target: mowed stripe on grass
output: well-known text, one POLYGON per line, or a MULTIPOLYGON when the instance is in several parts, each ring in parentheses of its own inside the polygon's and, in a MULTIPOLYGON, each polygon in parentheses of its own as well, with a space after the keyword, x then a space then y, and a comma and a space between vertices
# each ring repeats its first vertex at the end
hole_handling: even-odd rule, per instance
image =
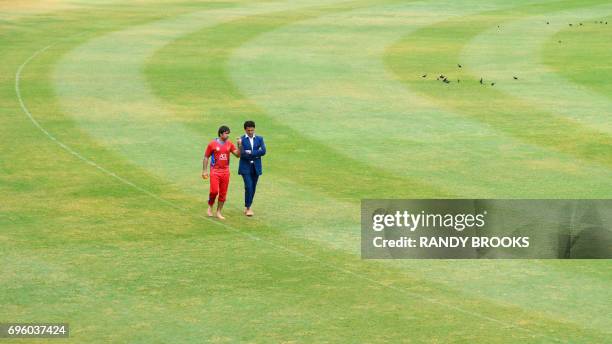
MULTIPOLYGON (((206 48, 207 46, 224 47, 240 40, 219 34, 218 39, 214 30, 205 30, 188 36, 166 47, 152 59, 149 76, 159 95, 164 99, 175 104, 182 118, 197 127, 199 123, 205 123, 208 119, 198 120, 198 113, 210 114, 212 109, 223 113, 236 114, 240 116, 244 113, 254 113, 255 118, 266 119, 266 130, 277 129, 282 132, 286 128, 277 126, 267 126, 275 122, 268 122, 269 113, 253 112, 258 110, 241 104, 250 103, 250 99, 245 99, 239 94, 235 95, 233 87, 224 83, 210 82, 220 80, 229 72, 224 69, 226 62, 214 53, 219 51, 206 48), (183 56, 186 63, 177 68, 170 65, 170 59, 174 56, 183 56), (157 72, 161 71, 163 75, 156 75, 153 71, 157 72), (198 82, 202 82, 200 87, 194 87, 198 82), (208 91, 214 95, 209 100, 208 91), (209 42, 227 42, 214 44, 209 42), (202 99, 198 98, 198 94, 202 94, 202 99)), ((578 305, 590 310, 590 306, 601 307, 595 301, 603 297, 605 281, 588 281, 579 277, 568 280, 567 275, 555 273, 549 275, 561 289, 576 290, 583 288, 584 283, 594 286, 590 293, 593 297, 586 300, 577 297, 572 292, 572 300, 551 306, 548 298, 552 297, 547 288, 534 288, 543 292, 534 297, 533 285, 523 284, 524 288, 517 288, 521 283, 515 280, 531 274, 545 274, 551 268, 545 264, 526 267, 525 264, 505 265, 503 271, 516 269, 513 279, 517 282, 505 287, 496 283, 504 276, 493 276, 495 270, 484 268, 479 264, 459 264, 445 267, 446 264, 420 262, 416 264, 402 262, 401 267, 411 271, 436 269, 431 273, 427 273, 427 278, 438 281, 446 279, 449 284, 461 285, 464 290, 478 291, 479 296, 485 294, 491 298, 504 299, 504 295, 512 294, 515 301, 525 307, 542 310, 557 315, 561 313, 570 316, 578 305), (453 274, 453 270, 481 276, 467 284, 462 273, 448 279, 453 274), (526 269, 530 269, 529 273, 522 274, 526 269), (572 284, 579 280, 584 281, 572 284), (594 302, 583 302, 590 300, 594 302)), ((325 27, 326 16, 337 25, 344 25, 343 17, 355 17, 355 12, 329 14, 320 18, 290 24, 288 29, 284 27, 263 35, 239 48, 239 57, 235 54, 229 68, 234 74, 239 74, 236 68, 249 69, 241 77, 258 80, 262 88, 270 88, 277 84, 279 88, 287 85, 287 80, 295 78, 294 74, 281 75, 294 70, 278 62, 280 58, 269 61, 263 57, 260 64, 256 64, 247 57, 261 54, 268 58, 282 46, 291 57, 298 56, 291 44, 301 44, 308 31, 312 29, 314 38, 304 50, 316 48, 316 42, 320 43, 323 36, 315 28, 325 27), (264 69, 270 66, 278 66, 283 72, 277 72, 272 68, 264 69), (296 35, 297 30, 303 31, 303 36, 296 35), (282 36, 286 32, 287 40, 282 36)), ((308 228, 290 227, 296 235, 305 235, 323 242, 335 237, 335 244, 344 243, 345 236, 339 238, 334 226, 320 226, 316 224, 326 222, 319 219, 312 219, 308 228), (317 232, 322 233, 316 239, 317 232)), ((244 32, 238 21, 235 28, 220 30, 220 33, 235 32, 244 32)), ((538 282, 543 287, 550 285, 550 280, 544 279, 538 282)), ((346 238, 354 240, 358 229, 354 229, 355 234, 346 238)), ((291 111, 287 110, 282 115, 292 116, 291 111)), ((375 9, 369 8, 363 12, 373 13, 375 9)), ((293 99, 304 99, 298 97, 294 98, 284 97, 289 102, 293 99)), ((351 247, 358 249, 357 242, 352 245, 344 245, 351 247)), ((269 98, 271 102, 277 94, 273 93, 269 98)), ((325 113, 326 118, 333 121, 333 116, 328 117, 325 113)), ((273 21, 275 17, 269 17, 267 21, 273 21)), ((305 86, 304 94, 309 91, 305 86)), ((436 12, 439 17, 443 14, 436 12)), ((392 13, 401 13, 396 10, 392 13)))
MULTIPOLYGON (((237 81, 247 80, 253 91, 245 92, 251 99, 258 100, 257 104, 279 111, 267 114, 293 118, 298 117, 290 109, 282 107, 284 103, 314 100, 324 102, 325 96, 317 97, 319 93, 315 94, 308 81, 312 81, 313 85, 323 85, 334 80, 323 79, 329 74, 331 61, 345 57, 344 64, 338 62, 334 71, 342 70, 342 66, 352 62, 351 69, 356 67, 354 60, 364 57, 355 52, 350 59, 342 54, 349 44, 340 44, 339 34, 330 33, 335 44, 326 44, 319 28, 326 28, 330 27, 353 34, 358 37, 358 33, 367 32, 368 27, 364 19, 359 17, 359 10, 347 13, 336 14, 293 24, 289 27, 274 31, 252 41, 241 47, 235 55, 229 68, 237 81), (307 69, 313 65, 324 68, 326 72, 307 69), (292 88, 288 86, 294 79, 296 83, 305 86, 292 88), (284 54, 275 54, 282 46, 284 54), (352 23, 357 33, 349 30, 352 23), (269 82, 257 82, 262 80, 269 82)), ((594 307, 604 311, 608 307, 600 303, 601 298, 605 298, 605 281, 592 281, 588 278, 576 276, 570 280, 566 274, 546 273, 550 268, 547 264, 526 266, 525 264, 505 265, 503 271, 516 268, 515 284, 499 283, 504 276, 492 276, 496 273, 490 269, 485 271, 480 262, 474 265, 459 264, 446 269, 442 264, 432 264, 435 268, 434 272, 427 274, 428 278, 438 281, 445 280, 450 284, 461 285, 464 290, 476 291, 480 296, 486 295, 495 299, 505 299, 511 294, 514 302, 528 308, 543 310, 552 314, 563 314, 571 318, 577 307, 583 310, 581 323, 589 326, 594 324, 587 318, 594 307), (551 303, 549 298, 553 297, 548 287, 552 281, 544 279, 528 284, 530 274, 542 274, 553 279, 560 290, 584 290, 584 283, 595 286, 588 292, 578 295, 572 292, 572 301, 551 303), (464 273, 483 278, 473 278, 469 283, 464 280, 464 273), (520 276, 525 276, 524 284, 516 281, 520 276), (541 291, 538 296, 534 296, 534 289, 541 291), (453 274, 453 269, 463 272, 453 274), (572 283, 584 278, 583 282, 572 283), (526 274, 520 274, 521 267, 526 274), (542 287, 534 288, 534 283, 542 287)), ((376 69, 364 68, 354 73, 364 79, 371 85, 375 85, 378 79, 369 80, 369 74, 376 75, 376 69)), ((372 21, 378 25, 384 20, 392 21, 393 16, 375 17, 376 8, 369 8, 364 11, 372 21)), ((571 169, 576 164, 573 158, 532 147, 542 155, 552 154, 554 158, 560 156, 571 169)), ((373 49, 368 49, 368 40, 361 39, 359 47, 367 51, 371 60, 375 60, 376 56, 373 49)), ((583 193, 598 192, 592 188, 600 184, 587 180, 589 188, 581 189, 569 186, 583 193)), ((335 91, 331 91, 327 94, 332 98, 354 90, 345 91, 337 86, 335 91)), ((180 54, 181 47, 186 48, 186 40, 164 55, 171 56, 170 52, 180 54)), ((402 19, 401 12, 391 4, 387 10, 402 19)), ((406 11, 418 18, 428 19, 410 7, 406 11)), ((609 319, 603 316, 595 327, 604 328, 609 319)), ((413 271, 420 268, 407 262, 402 262, 404 267, 413 271)), ((436 18, 444 18, 444 11, 432 11, 436 18)), ((330 121, 334 120, 335 112, 323 114, 330 121)), ((557 183, 561 183, 572 177, 565 174, 557 183)), ((582 172, 586 178, 591 175, 589 170, 585 168, 582 172)), ((383 35, 372 35, 373 39, 382 40, 383 35)), ((429 263, 418 262, 421 269, 425 265, 429 267, 429 263)), ((536 182, 541 183, 545 179, 543 174, 536 182)), ((502 156, 492 160, 496 162, 507 157, 502 156)), ((339 117, 347 114, 338 112, 339 117)), ((520 184, 515 179, 511 183, 520 184)), ((359 101, 356 97, 348 99, 359 101)), ((303 125, 305 129, 313 126, 303 125)), ((357 79, 351 86, 358 84, 357 79)), ((189 52, 198 51, 190 48, 189 52)), ((348 101, 338 102, 343 105, 348 101)), ((315 113, 309 106, 310 113, 315 113)), ((406 23, 401 28, 406 29, 406 23)), ((393 30, 386 28, 387 32, 393 30)))
MULTIPOLYGON (((202 309, 175 286, 177 282, 193 285, 198 296, 203 294, 206 302, 212 297, 205 288, 220 280, 219 271, 228 272, 228 284, 235 286, 244 294, 243 288, 259 289, 244 272, 236 279, 231 268, 251 270, 243 264, 233 264, 222 254, 226 243, 232 244, 234 238, 226 233, 221 236, 222 244, 209 251, 222 262, 218 268, 202 269, 203 260, 196 256, 181 257, 176 251, 160 262, 162 243, 173 237, 192 241, 189 223, 181 225, 178 217, 166 208, 159 209, 146 198, 135 195, 125 185, 115 190, 101 180, 91 180, 91 171, 78 160, 76 168, 71 168, 71 155, 64 164, 57 164, 63 156, 61 151, 54 156, 53 165, 43 171, 49 176, 55 167, 66 174, 56 187, 70 196, 62 198, 60 192, 53 193, 53 203, 46 202, 42 207, 47 212, 46 233, 39 232, 39 225, 29 229, 42 239, 33 246, 31 240, 22 240, 15 246, 18 259, 8 259, 13 262, 5 275, 10 283, 5 301, 11 314, 22 314, 22 319, 38 315, 59 318, 71 314, 79 319, 73 322, 73 337, 93 341, 120 340, 127 337, 132 341, 150 341, 150 324, 166 325, 164 332, 156 331, 155 338, 176 338, 172 329, 185 329, 183 339, 207 337, 213 340, 233 340, 249 338, 264 332, 268 338, 294 338, 302 336, 331 338, 329 330, 319 327, 309 331, 294 328, 304 323, 282 322, 287 311, 308 320, 307 304, 295 304, 294 288, 288 288, 292 310, 283 308, 279 297, 269 298, 258 289, 263 301, 274 309, 282 309, 279 321, 259 316, 264 309, 252 298, 236 298, 215 289, 221 304, 213 303, 211 307, 202 309), (76 298, 65 307, 55 307, 52 315, 36 301, 47 296, 46 303, 67 301, 68 294, 76 298), (167 312, 173 306, 159 303, 160 297, 174 293, 180 300, 180 312, 167 312), (46 261, 44 272, 58 274, 42 288, 35 266, 46 261), (116 328, 123 324, 118 331, 109 334, 99 322, 99 314, 92 310, 104 310, 105 325, 116 328), (200 279, 192 273, 195 269, 212 275, 200 279), (32 254, 43 259, 28 258, 27 246, 33 247, 32 254), (189 326, 195 319, 202 320, 205 326, 189 326), (23 271, 29 272, 25 279, 13 278, 23 271), (45 234, 51 234, 59 241, 50 243, 45 234), (249 301, 254 305, 253 314, 248 313, 249 301), (96 231, 86 219, 99 225, 96 231), (176 230, 164 232, 164 224, 176 230), (53 217, 52 209, 63 215, 53 217), (212 321, 207 322, 206 314, 211 314, 212 321), (67 262, 80 262, 76 267, 67 262), (177 325, 177 318, 186 322, 177 325), (180 261, 177 267, 169 263, 180 261), (34 312, 29 306, 38 306, 34 312), (78 282, 69 285, 68 280, 78 282)), ((107 153, 95 152, 97 146, 78 131, 70 128, 71 122, 63 119, 53 109, 53 96, 46 100, 40 97, 49 91, 46 83, 52 63, 62 51, 56 50, 42 56, 24 72, 24 95, 37 95, 31 106, 33 113, 42 115, 42 123, 60 131, 62 136, 97 158, 121 167, 122 160, 107 153)), ((275 257, 273 266, 255 259, 257 255, 231 245, 226 250, 242 254, 231 256, 241 260, 247 258, 261 268, 267 269, 271 266, 285 273, 291 271, 275 257)), ((169 193, 165 184, 152 179, 145 173, 131 169, 123 172, 138 175, 140 183, 156 185, 158 193, 169 193)), ((359 289, 356 283, 325 282, 325 277, 322 283, 334 290, 345 290, 347 285, 361 297, 372 294, 359 289)), ((336 300, 330 306, 338 311, 345 312, 340 296, 329 296, 317 291, 321 299, 308 298, 319 306, 321 300, 336 300)), ((350 335, 336 332, 335 326, 316 312, 316 319, 333 332, 346 338, 368 335, 352 330, 350 335)), ((260 255, 269 252, 246 241, 247 245, 260 255)), ((303 262, 283 259, 290 266, 302 266, 303 262)), ((372 306, 384 312, 388 308, 375 301, 372 306)), ((389 341, 400 334, 394 333, 382 336, 389 341)), ((305 279, 289 278, 294 283, 302 285, 305 279)), ((15 229, 21 229, 20 218, 15 218, 15 229)), ((369 327, 357 325, 354 318, 347 318, 352 324, 364 329, 369 327)), ((396 313, 387 313, 388 317, 399 321, 396 313)), ((319 323, 313 319, 304 321, 311 326, 319 323)), ((321 278, 321 272, 304 273, 321 278)), ((435 315, 441 313, 433 307, 427 307, 435 315)), ((207 240, 198 249, 215 243, 207 240)), ((219 233, 209 228, 206 233, 214 235, 219 233)), ((307 248, 321 254, 316 246, 307 248)), ((190 251, 180 242, 177 247, 190 251)), ((53 190, 46 185, 42 193, 53 190)), ((430 334, 423 332, 423 339, 430 334)), ((178 197, 174 194, 163 196, 178 197)))
MULTIPOLYGON (((543 107, 532 97, 530 102, 500 92, 510 89, 521 90, 525 96, 542 92, 552 85, 541 85, 530 78, 534 73, 521 74, 521 68, 504 65, 504 61, 511 61, 516 54, 525 54, 518 46, 515 54, 509 52, 513 47, 513 41, 520 41, 528 32, 519 33, 510 40, 507 46, 498 48, 495 44, 506 34, 504 30, 511 30, 505 22, 525 16, 557 11, 570 7, 590 6, 582 2, 576 3, 558 2, 547 5, 534 5, 521 11, 517 9, 499 13, 487 13, 470 19, 469 25, 462 19, 449 21, 440 27, 426 28, 406 38, 390 48, 387 60, 389 66, 407 86, 443 106, 469 118, 494 128, 499 132, 544 149, 533 148, 523 152, 516 163, 530 167, 523 173, 527 177, 542 184, 538 190, 546 190, 546 185, 552 188, 543 196, 570 197, 608 197, 611 189, 599 187, 609 184, 609 173, 611 136, 600 132, 606 128, 595 129, 573 120, 568 119, 547 106, 543 107), (498 35, 477 47, 463 45, 488 28, 498 35), (429 51, 425 43, 430 40, 439 40, 440 51, 429 51), (452 82, 448 86, 434 79, 439 74, 447 75, 452 82), (435 71, 429 79, 420 78, 425 71, 435 71), (548 171, 538 178, 537 170, 548 171), (513 80, 513 73, 519 74, 520 80, 513 80), (484 86, 479 83, 479 78, 484 78, 484 86), (465 68, 458 68, 457 63, 462 63, 465 68), (497 81, 495 87, 490 84, 497 81), (449 89, 443 93, 440 89, 449 89), (563 175, 554 175, 561 171, 563 175), (433 61, 426 64, 422 61, 433 61)), ((600 124, 606 121, 606 117, 593 115, 600 124)), ((577 117, 589 110, 584 109, 577 117)), ((544 19, 541 25, 547 27, 544 19)), ((549 100, 554 95, 547 95, 549 100)))
MULTIPOLYGON (((404 38, 389 49, 388 63, 410 89, 437 102, 445 108, 470 117, 474 116, 478 119, 488 117, 482 121, 488 124, 503 115, 505 119, 495 123, 496 127, 505 125, 502 131, 512 133, 526 128, 525 123, 518 123, 525 117, 539 120, 541 110, 538 103, 528 106, 502 93, 497 89, 518 88, 528 95, 532 86, 534 95, 551 85, 541 85, 536 81, 530 80, 532 73, 519 73, 511 67, 506 67, 503 62, 515 59, 516 55, 532 53, 517 46, 515 54, 513 42, 532 42, 526 27, 535 30, 542 25, 546 31, 546 18, 554 18, 557 12, 569 6, 577 6, 576 15, 594 10, 579 7, 598 5, 579 2, 569 4, 561 2, 556 4, 534 6, 516 9, 488 12, 475 16, 453 19, 439 25, 433 25, 404 38), (507 44, 499 47, 498 41, 492 38, 499 36, 507 37, 512 27, 520 27, 522 34, 518 33, 507 44), (468 42, 479 35, 483 30, 491 35, 485 45, 483 40, 477 48, 468 42), (535 14, 542 20, 536 25, 531 19, 529 25, 514 25, 513 20, 522 23, 535 14), (447 75, 453 84, 447 85, 434 79, 440 74, 447 75), (426 80, 422 79, 423 69, 439 72, 426 80), (426 42, 438 42, 439 50, 432 49, 426 42), (479 85, 480 75, 485 76, 485 85, 479 85), (494 88, 488 84, 492 81, 498 81, 494 88), (518 80, 513 79, 513 72, 520 76, 518 80), (462 63, 462 68, 457 67, 457 63, 462 63), (471 60, 462 55, 470 55, 471 60), (487 69, 486 73, 478 69, 487 69)), ((512 299, 525 307, 546 308, 550 313, 561 312, 586 325, 602 329, 609 329, 612 319, 606 315, 593 320, 593 306, 605 314, 610 305, 600 300, 608 298, 606 289, 602 283, 610 283, 609 275, 598 282, 594 290, 601 290, 592 294, 583 288, 590 282, 569 287, 565 286, 558 290, 573 290, 571 299, 576 302, 538 302, 553 295, 550 283, 539 279, 542 284, 535 282, 542 294, 541 298, 532 298, 534 292, 528 290, 534 286, 527 276, 523 287, 516 287, 504 291, 504 296, 513 295, 512 299)), ((600 165, 587 162, 588 158, 562 156, 563 161, 583 176, 580 181, 570 176, 557 180, 545 178, 535 179, 542 183, 553 183, 564 186, 546 197, 561 197, 570 188, 576 188, 569 196, 575 193, 581 197, 605 197, 610 193, 609 180, 605 177, 608 169, 600 165), (599 182, 577 188, 572 183, 582 183, 583 178, 598 178, 596 174, 603 174, 599 182)), ((576 133, 561 131, 547 133, 536 138, 543 141, 555 135, 566 140, 568 145, 580 143, 570 139, 576 133)), ((601 268, 590 269, 592 263, 578 263, 584 266, 584 277, 601 268)), ((536 135, 540 129, 536 127, 530 132, 524 132, 516 136, 536 135)), ((500 296, 490 288, 483 288, 484 293, 496 297, 500 296)), ((543 151, 547 158, 560 156, 549 151, 543 151)), ((598 120, 609 121, 602 110, 598 120)), ((568 276, 557 275, 559 281, 569 281, 568 276)), ((475 285, 482 285, 488 282, 479 280, 475 285)), ((465 283, 466 288, 474 287, 473 283, 465 283)), ((558 20, 550 19, 551 25, 555 21, 558 28, 558 20)), ((559 162, 551 166, 559 169, 559 162)), ((552 147, 549 142, 543 148, 552 147)), ((601 152, 605 152, 605 146, 601 146, 601 152)), ((576 96, 574 102, 581 102, 576 96)), ((566 15, 572 11, 566 10, 566 15)))
MULTIPOLYGON (((610 175, 606 168, 595 166, 576 168, 574 158, 532 145, 500 132, 489 125, 446 109, 444 103, 425 97, 420 93, 410 92, 391 75, 382 63, 381 56, 390 44, 422 26, 433 25, 450 17, 486 10, 479 5, 438 3, 434 6, 428 3, 411 5, 393 4, 376 8, 329 16, 295 24, 270 33, 250 42, 238 49, 231 61, 230 73, 241 91, 272 117, 281 119, 309 137, 325 143, 332 136, 331 145, 336 151, 353 156, 360 156, 371 164, 401 175, 427 181, 445 190, 468 197, 578 197, 591 194, 597 185, 608 183, 610 175), (326 126, 312 125, 325 117, 326 126)), ((414 57, 419 48, 396 55, 399 62, 410 66, 411 76, 420 80, 422 74, 427 73, 433 79, 438 61, 436 40, 434 36, 431 40, 421 39, 419 47, 432 53, 425 58, 414 57), (414 72, 415 65, 424 67, 414 72)), ((485 100, 489 97, 479 95, 474 88, 461 99, 466 105, 485 100)), ((432 91, 444 96, 447 92, 440 81, 432 91)), ((402 197, 395 188, 389 188, 389 197, 402 197)), ((495 110, 485 107, 478 109, 482 115, 495 110)), ((456 60, 447 65, 456 69, 456 60)), ((487 3, 488 8, 494 8, 495 4, 487 3)), ((505 8, 513 5, 496 4, 505 8)))
MULTIPOLYGON (((142 327, 146 328, 147 320, 145 318, 140 324, 141 329, 142 327)), ((527 334, 519 334, 519 336, 521 336, 525 335, 530 336, 535 335, 531 332, 527 332, 527 334)), ((401 296, 402 293, 402 289, 395 288, 392 290, 398 291, 401 296)), ((398 317, 394 314, 390 314, 388 315, 392 317, 395 319, 398 317)), ((321 333, 324 335, 326 334, 325 331, 321 331, 316 333, 321 333)), ((498 319, 499 323, 505 323, 505 321, 503 320, 499 320, 498 319)), ((163 307, 161 307, 157 310, 158 312, 163 310, 163 307)), ((449 326, 449 323, 447 322, 446 321, 445 326, 449 326)), ((357 261, 352 261, 355 263, 359 263, 358 259, 357 261)), ((431 322, 433 326, 434 325, 435 327, 435 322, 431 322)), ((113 338, 116 338, 116 336, 117 335, 113 334, 113 338)), ((355 287, 355 284, 351 284, 352 287, 355 287)), ((390 338, 389 336, 385 336, 386 339, 390 338)), ((111 258, 116 258, 116 256, 112 256, 111 258)), ((436 290, 440 288, 435 288, 432 290, 436 290)), ((320 254, 323 252, 318 252, 316 253, 320 254)), ((393 280, 397 281, 397 277, 393 280)), ((146 308, 149 307, 145 305, 144 307, 146 308)), ((386 307, 382 307, 383 311, 385 308, 386 307)), ((228 324, 225 324, 227 329, 228 324)), ((112 310, 110 313, 111 314, 113 314, 112 310)), ((316 252, 316 247, 314 247, 314 248, 316 252)), ((123 262, 125 261, 121 260, 119 261, 123 262)), ((533 321, 535 322, 533 323, 539 323, 537 322, 533 321)), ((224 332, 220 331, 222 332, 220 333, 226 333, 224 332)), ((244 253, 248 253, 246 252, 241 252, 244 253)), ((259 308, 258 311, 261 311, 259 308)), ((387 325, 390 325, 388 322, 387 325)), ((230 240, 231 242, 231 238, 229 238, 230 240)), ((313 249, 312 247, 309 249, 313 249)), ((298 281, 296 282, 300 282, 302 281, 298 281)), ((336 285, 334 284, 332 283, 332 285, 336 285)), ((379 306, 378 304, 375 306, 379 306)), ((290 332, 292 331, 288 331, 286 332, 290 332)), ((422 301, 422 298, 418 298, 421 299, 422 301)), ((279 265, 277 264, 276 264, 277 266, 279 265)), ((116 268, 116 266, 113 267, 116 268)), ((201 333, 201 332, 202 331, 198 332, 201 333)), ((352 331, 353 333, 355 332, 353 331, 352 331)), ((267 334, 270 335, 270 333, 267 334)), ((417 295, 419 294, 414 294, 417 295)), ((442 307, 445 308, 447 307, 442 307)), ((274 334, 273 332, 272 335, 274 334)))
MULTIPOLYGON (((612 69, 608 61, 612 61, 609 38, 612 27, 612 16, 603 12, 596 16, 587 21, 584 21, 582 26, 567 26, 562 30, 558 30, 541 48, 541 63, 548 69, 569 81, 601 96, 606 97, 610 102, 612 91, 612 69)), ((584 106, 588 108, 590 104, 583 102, 584 106)), ((611 113, 608 108, 607 113, 611 113)))
MULTIPOLYGON (((206 235, 202 236, 202 226, 129 191, 113 182, 106 182, 79 162, 74 162, 51 149, 51 154, 56 160, 47 168, 31 173, 35 182, 24 180, 20 191, 41 185, 44 191, 52 190, 41 181, 60 182, 55 191, 70 188, 54 205, 35 201, 41 212, 13 218, 17 229, 22 228, 24 218, 51 220, 30 227, 33 233, 47 224, 55 224, 46 231, 56 239, 51 250, 46 240, 40 240, 30 255, 25 249, 32 242, 20 240, 9 279, 13 286, 29 285, 24 289, 12 288, 7 297, 15 312, 23 312, 19 305, 47 296, 55 300, 66 300, 72 290, 85 297, 53 314, 59 318, 69 309, 87 324, 95 324, 95 310, 104 309, 107 320, 113 324, 128 323, 119 333, 102 335, 103 340, 129 338, 133 341, 150 341, 150 323, 162 326, 169 331, 154 334, 168 340, 174 339, 171 329, 183 330, 185 341, 203 336, 218 341, 248 339, 264 334, 273 341, 306 338, 311 340, 364 338, 378 334, 374 340, 396 340, 404 338, 405 324, 410 321, 424 331, 411 334, 415 340, 431 339, 430 332, 438 331, 440 341, 453 335, 462 338, 492 338, 493 332, 529 339, 532 334, 507 330, 500 332, 499 327, 486 322, 479 324, 477 329, 467 328, 457 314, 427 303, 413 305, 402 293, 391 293, 369 283, 356 282, 353 277, 270 250, 266 247, 206 225, 206 235), (42 280, 36 277, 39 270, 32 269, 29 278, 15 279, 19 271, 47 262, 44 272, 58 272, 58 278, 41 289, 42 280), (81 317, 86 303, 90 303, 91 317, 81 317), (73 244, 81 244, 60 249, 63 237, 73 244), (380 335, 380 329, 402 329, 380 335), (70 266, 73 261, 82 262, 80 267, 70 266), (63 166, 55 167, 59 160, 66 160, 63 166), (113 306, 101 308, 106 300, 113 306), (62 216, 55 215, 52 209, 60 210, 62 216), (68 280, 78 281, 76 286, 68 284, 68 280), (372 327, 371 317, 378 319, 372 327), (176 319, 188 321, 179 325, 176 319), (92 296, 99 302, 92 304, 92 296)), ((193 197, 166 180, 152 178, 157 172, 125 167, 124 155, 113 155, 90 140, 55 108, 54 98, 47 85, 50 67, 64 53, 58 48, 26 71, 25 93, 33 100, 33 112, 61 133, 61 137, 84 149, 88 155, 117 171, 127 174, 166 197, 195 208, 193 197)), ((397 285, 400 290, 411 286, 413 292, 432 295, 452 304, 457 304, 455 292, 442 286, 413 280, 408 276, 397 276, 393 269, 381 271, 378 264, 365 263, 307 242, 302 244, 286 237, 274 237, 283 232, 266 227, 270 240, 286 240, 286 244, 336 264, 362 270, 374 279, 397 285)), ((489 304, 481 300, 471 300, 463 305, 497 316, 510 324, 519 313, 529 327, 543 331, 549 328, 566 328, 570 336, 589 335, 568 324, 549 322, 537 314, 530 316, 520 310, 489 304)), ((82 335, 100 334, 100 328, 91 325, 82 335)), ((264 229, 256 225, 244 224, 254 230, 264 229)), ((50 315, 46 310, 40 310, 41 315, 50 315)), ((16 201, 16 209, 23 205, 16 201)))
MULTIPOLYGON (((603 36, 612 34, 612 27, 601 25, 585 32, 583 23, 593 27, 592 19, 612 13, 612 7, 608 2, 602 5, 597 3, 581 3, 577 9, 565 9, 526 17, 499 24, 501 28, 491 27, 472 39, 464 48, 460 59, 466 63, 473 78, 481 75, 492 81, 499 81, 496 88, 511 96, 529 103, 531 107, 552 113, 559 117, 571 120, 565 127, 559 125, 559 130, 568 140, 577 141, 566 133, 570 130, 581 132, 592 132, 591 136, 612 135, 612 121, 608 115, 612 110, 612 100, 609 95, 601 95, 569 81, 542 63, 542 53, 546 43, 559 31, 566 28, 571 24, 575 25, 574 32, 584 32, 582 36, 576 35, 560 42, 554 41, 561 51, 574 50, 566 44, 576 44, 572 40, 580 40, 593 34, 603 40, 598 42, 592 41, 594 46, 611 44, 603 36), (512 77, 518 74, 520 78, 515 83, 512 77), (494 44, 499 41, 505 42, 501 47, 494 44)), ((598 69, 609 65, 606 60, 599 60, 597 56, 590 57, 582 54, 577 60, 591 65, 598 69)), ((584 143, 593 149, 598 146, 596 141, 591 140, 584 143)), ((609 142, 607 147, 600 150, 612 151, 609 142)), ((588 159, 590 154, 584 154, 584 158, 588 159)), ((599 162, 606 163, 602 156, 599 162)), ((606 78, 605 74, 598 77, 606 78)))

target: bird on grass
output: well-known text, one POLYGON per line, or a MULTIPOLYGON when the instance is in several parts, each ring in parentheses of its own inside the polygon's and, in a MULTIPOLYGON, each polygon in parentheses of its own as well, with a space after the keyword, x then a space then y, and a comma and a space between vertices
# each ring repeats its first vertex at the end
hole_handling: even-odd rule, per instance
POLYGON ((457 64, 458 68, 462 68, 462 65, 461 64, 457 64))
POLYGON ((549 25, 550 24, 547 20, 546 24, 549 25))
POLYGON ((421 78, 426 78, 427 76, 427 74, 425 74, 421 76, 423 77, 421 78))
POLYGON ((493 82, 492 81, 491 86, 494 86, 495 84, 495 82, 493 82))
POLYGON ((518 80, 518 77, 517 76, 513 76, 514 81, 515 80, 518 80))
POLYGON ((479 82, 480 82, 481 85, 485 83, 483 83, 483 78, 481 78, 479 82))

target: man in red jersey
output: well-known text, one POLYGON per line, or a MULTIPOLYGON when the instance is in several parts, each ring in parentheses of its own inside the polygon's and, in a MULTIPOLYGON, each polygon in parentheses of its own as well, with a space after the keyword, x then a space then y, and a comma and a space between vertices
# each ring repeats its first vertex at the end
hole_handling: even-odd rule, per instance
POLYGON ((231 130, 226 126, 221 126, 218 131, 218 138, 210 142, 207 147, 204 155, 203 162, 202 178, 207 180, 209 177, 207 170, 208 163, 210 158, 210 189, 207 212, 208 216, 213 217, 213 206, 217 195, 219 196, 216 217, 222 220, 225 219, 222 215, 221 211, 225 202, 230 178, 229 162, 230 152, 239 158, 240 152, 228 138, 231 130))

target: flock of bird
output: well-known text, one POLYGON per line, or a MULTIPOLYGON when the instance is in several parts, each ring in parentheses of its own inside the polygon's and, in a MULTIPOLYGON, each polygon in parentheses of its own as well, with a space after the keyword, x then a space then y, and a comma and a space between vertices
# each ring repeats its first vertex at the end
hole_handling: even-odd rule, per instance
MULTIPOLYGON (((435 79, 442 82, 446 84, 450 84, 451 82, 448 78, 448 77, 443 74, 441 74, 435 79)), ((490 84, 490 86, 495 86, 496 82, 485 82, 484 78, 481 77, 479 81, 480 85, 490 84)), ((609 23, 606 21, 596 21, 593 23, 598 24, 606 25, 609 23)), ((456 64, 459 69, 463 68, 464 67, 460 64, 456 64)), ((513 75, 513 80, 519 80, 519 78, 515 75, 514 77, 513 75)), ((568 26, 570 27, 574 27, 574 23, 569 23, 568 26)), ((427 78, 428 74, 425 74, 420 77, 424 78, 427 78)), ((581 22, 576 26, 583 26, 585 25, 581 22)), ((457 79, 456 83, 460 83, 462 81, 459 79, 457 79)), ((550 21, 546 21, 546 25, 550 25, 550 21)), ((559 39, 558 43, 562 43, 561 39, 560 41, 559 39)), ((500 28, 499 24, 497 27, 500 28)))
MULTIPOLYGON (((446 84, 450 84, 451 82, 448 78, 448 77, 443 74, 440 74, 436 79, 446 84)), ((489 82, 485 82, 484 78, 480 78, 479 83, 482 85, 489 84, 489 82)), ((513 76, 513 80, 519 80, 518 76, 513 76)), ((496 82, 490 82, 490 86, 495 86, 496 82)), ((457 64, 458 69, 459 68, 463 68, 462 64, 457 64)), ((423 76, 422 74, 422 78, 427 78, 428 74, 424 74, 423 76)), ((455 82, 459 83, 462 81, 458 78, 455 82)))

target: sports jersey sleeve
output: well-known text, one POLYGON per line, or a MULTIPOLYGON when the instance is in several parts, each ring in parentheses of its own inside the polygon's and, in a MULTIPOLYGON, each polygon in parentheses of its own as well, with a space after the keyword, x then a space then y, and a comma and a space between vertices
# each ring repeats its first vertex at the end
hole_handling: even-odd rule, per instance
POLYGON ((205 151, 205 157, 210 157, 212 154, 214 150, 212 143, 209 143, 205 151))

